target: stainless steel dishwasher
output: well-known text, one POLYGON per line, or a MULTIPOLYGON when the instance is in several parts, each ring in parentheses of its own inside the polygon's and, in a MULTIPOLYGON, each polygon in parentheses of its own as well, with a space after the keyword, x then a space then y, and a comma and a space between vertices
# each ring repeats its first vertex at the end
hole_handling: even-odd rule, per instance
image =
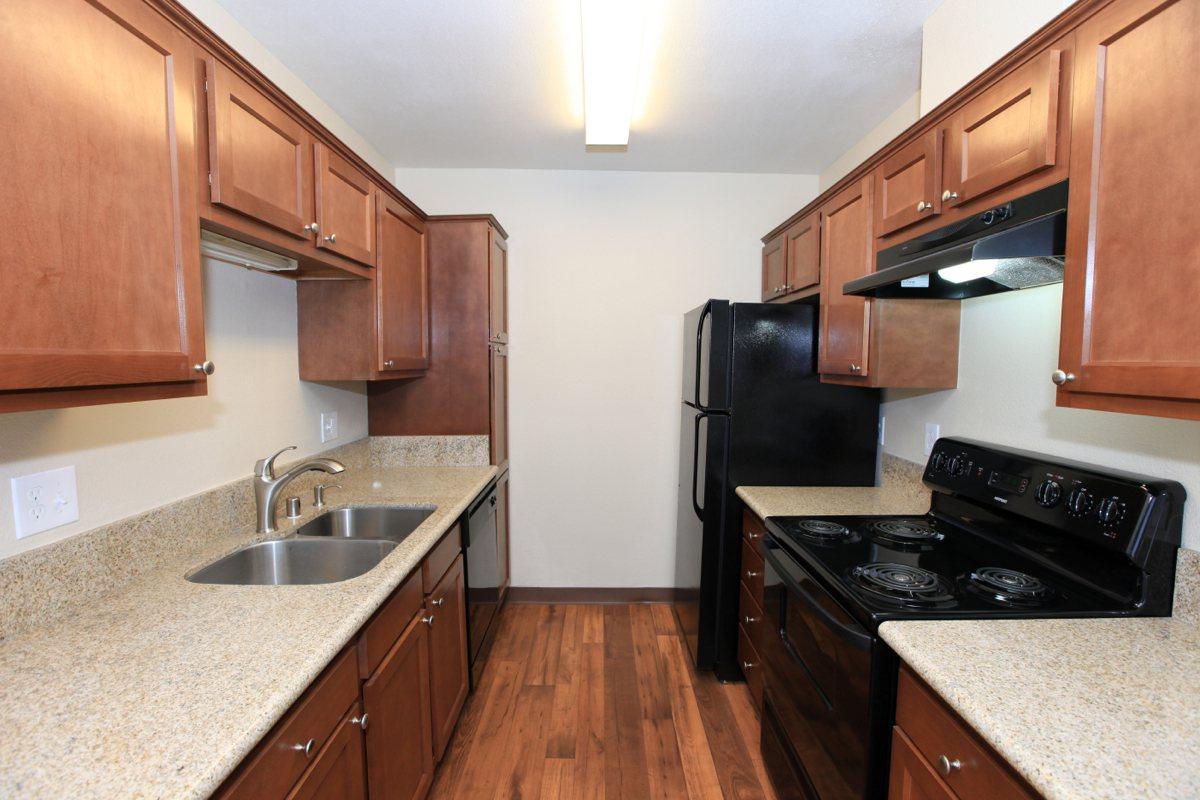
POLYGON ((463 520, 462 530, 465 558, 468 640, 468 652, 472 675, 476 674, 476 661, 484 651, 496 615, 502 603, 502 589, 504 578, 497 519, 498 507, 498 490, 507 477, 506 473, 488 486, 471 504, 463 520))

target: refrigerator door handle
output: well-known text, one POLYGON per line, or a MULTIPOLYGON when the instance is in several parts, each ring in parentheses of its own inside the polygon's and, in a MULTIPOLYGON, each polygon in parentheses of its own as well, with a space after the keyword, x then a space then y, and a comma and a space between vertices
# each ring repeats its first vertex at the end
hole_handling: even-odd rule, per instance
POLYGON ((697 503, 696 496, 698 473, 698 461, 699 441, 700 423, 707 415, 703 413, 699 413, 695 415, 694 426, 693 457, 692 473, 691 500, 694 511, 699 519, 703 520, 703 508, 697 503))
POLYGON ((703 337, 705 322, 711 315, 711 300, 705 304, 701 313, 696 330, 695 355, 695 383, 694 387, 695 399, 694 405, 702 411, 709 410, 700 402, 701 384, 701 370, 703 351, 703 337))

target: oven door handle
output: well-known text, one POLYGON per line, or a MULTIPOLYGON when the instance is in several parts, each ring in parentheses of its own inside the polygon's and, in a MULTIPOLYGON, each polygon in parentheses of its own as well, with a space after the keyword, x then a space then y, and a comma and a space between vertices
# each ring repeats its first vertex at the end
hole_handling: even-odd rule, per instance
POLYGON ((770 562, 775 571, 791 591, 802 599, 805 603, 833 632, 853 646, 861 650, 870 650, 873 644, 873 638, 864 631, 848 625, 835 617, 831 612, 796 581, 792 578, 773 551, 778 550, 780 545, 764 538, 762 551, 765 559, 770 562))

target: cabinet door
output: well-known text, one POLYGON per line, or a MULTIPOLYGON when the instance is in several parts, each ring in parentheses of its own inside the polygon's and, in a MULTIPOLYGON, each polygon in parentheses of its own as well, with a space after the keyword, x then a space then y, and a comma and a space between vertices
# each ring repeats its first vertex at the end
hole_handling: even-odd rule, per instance
POLYGON ((0 116, 0 149, 4 154, 4 234, 0 239, 0 293, 4 308, 0 334, 0 390, 203 381, 192 366, 204 359, 195 157, 194 54, 186 37, 140 0, 4 0, 0 12, 0 72, 4 77, 4 111, 0 116))
POLYGON ((379 193, 378 271, 375 278, 377 294, 378 354, 377 370, 424 369, 429 366, 430 350, 430 303, 426 227, 409 209, 387 195, 379 193))
POLYGON ((469 679, 466 628, 466 603, 462 556, 460 554, 427 598, 427 612, 431 621, 429 637, 431 704, 434 756, 439 761, 450 739, 469 688, 469 679))
POLYGON ((768 301, 783 294, 786 281, 785 240, 784 235, 779 235, 765 244, 762 251, 762 301, 768 301))
POLYGON ((507 411, 508 389, 507 369, 508 345, 490 342, 490 403, 491 455, 493 464, 503 467, 508 461, 508 415, 507 411))
POLYGON ((349 162, 320 142, 314 144, 316 193, 316 218, 319 228, 317 246, 369 266, 375 265, 376 247, 376 190, 368 178, 349 162))
POLYGON ((208 59, 206 68, 211 199, 213 203, 232 209, 299 239, 312 239, 308 227, 313 221, 313 167, 309 133, 301 124, 216 59, 208 59))
POLYGON ((411 800, 424 797, 431 782, 434 769, 430 709, 429 661, 427 639, 430 628, 417 616, 396 642, 373 675, 363 685, 363 708, 369 716, 366 739, 368 787, 371 800, 411 800))
POLYGON ((883 236, 939 214, 941 210, 942 130, 935 128, 882 163, 876 170, 875 191, 876 235, 883 236))
POLYGON ((365 755, 359 710, 357 703, 347 714, 323 749, 316 756, 313 764, 288 796, 288 800, 366 800, 365 755))
POLYGON ((958 800, 957 796, 944 783, 924 760, 899 727, 894 727, 893 731, 892 746, 892 755, 889 780, 888 800, 958 800))
POLYGON ((789 293, 798 291, 818 285, 820 281, 820 227, 819 214, 814 213, 802 219, 785 231, 783 238, 785 242, 786 268, 785 291, 789 293))
POLYGON ((507 242, 494 228, 488 227, 489 242, 489 338, 494 342, 508 343, 507 308, 507 242))
POLYGON ((942 197, 947 206, 953 206, 978 197, 1055 163, 1058 131, 1058 115, 1061 51, 1051 48, 998 81, 964 106, 950 121, 946 155, 945 186, 942 197))
POLYGON ((1200 320, 1195 307, 1200 291, 1200 236, 1189 201, 1200 195, 1200 164, 1193 151, 1200 127, 1200 97, 1194 77, 1200 72, 1200 0, 1132 0, 1107 6, 1079 27, 1075 76, 1067 254, 1059 366, 1076 377, 1059 389, 1059 404, 1070 404, 1070 395, 1085 393, 1200 400, 1200 320))
POLYGON ((844 295, 841 288, 848 281, 862 276, 873 269, 873 256, 871 175, 832 198, 821 210, 821 258, 823 277, 821 300, 821 338, 818 369, 823 374, 861 376, 869 374, 868 348, 869 344, 870 304, 865 298, 844 295))

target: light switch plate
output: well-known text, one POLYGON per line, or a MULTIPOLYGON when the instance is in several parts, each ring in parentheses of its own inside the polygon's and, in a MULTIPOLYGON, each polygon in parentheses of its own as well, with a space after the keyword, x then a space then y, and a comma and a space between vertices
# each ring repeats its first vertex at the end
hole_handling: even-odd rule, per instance
POLYGON ((30 475, 15 477, 11 479, 16 535, 19 539, 79 520, 75 467, 69 466, 30 475))
POLYGON ((321 442, 323 443, 338 438, 338 425, 337 412, 325 412, 321 414, 321 442))
POLYGON ((930 455, 936 442, 940 437, 940 425, 935 423, 925 423, 924 452, 926 456, 930 455))

